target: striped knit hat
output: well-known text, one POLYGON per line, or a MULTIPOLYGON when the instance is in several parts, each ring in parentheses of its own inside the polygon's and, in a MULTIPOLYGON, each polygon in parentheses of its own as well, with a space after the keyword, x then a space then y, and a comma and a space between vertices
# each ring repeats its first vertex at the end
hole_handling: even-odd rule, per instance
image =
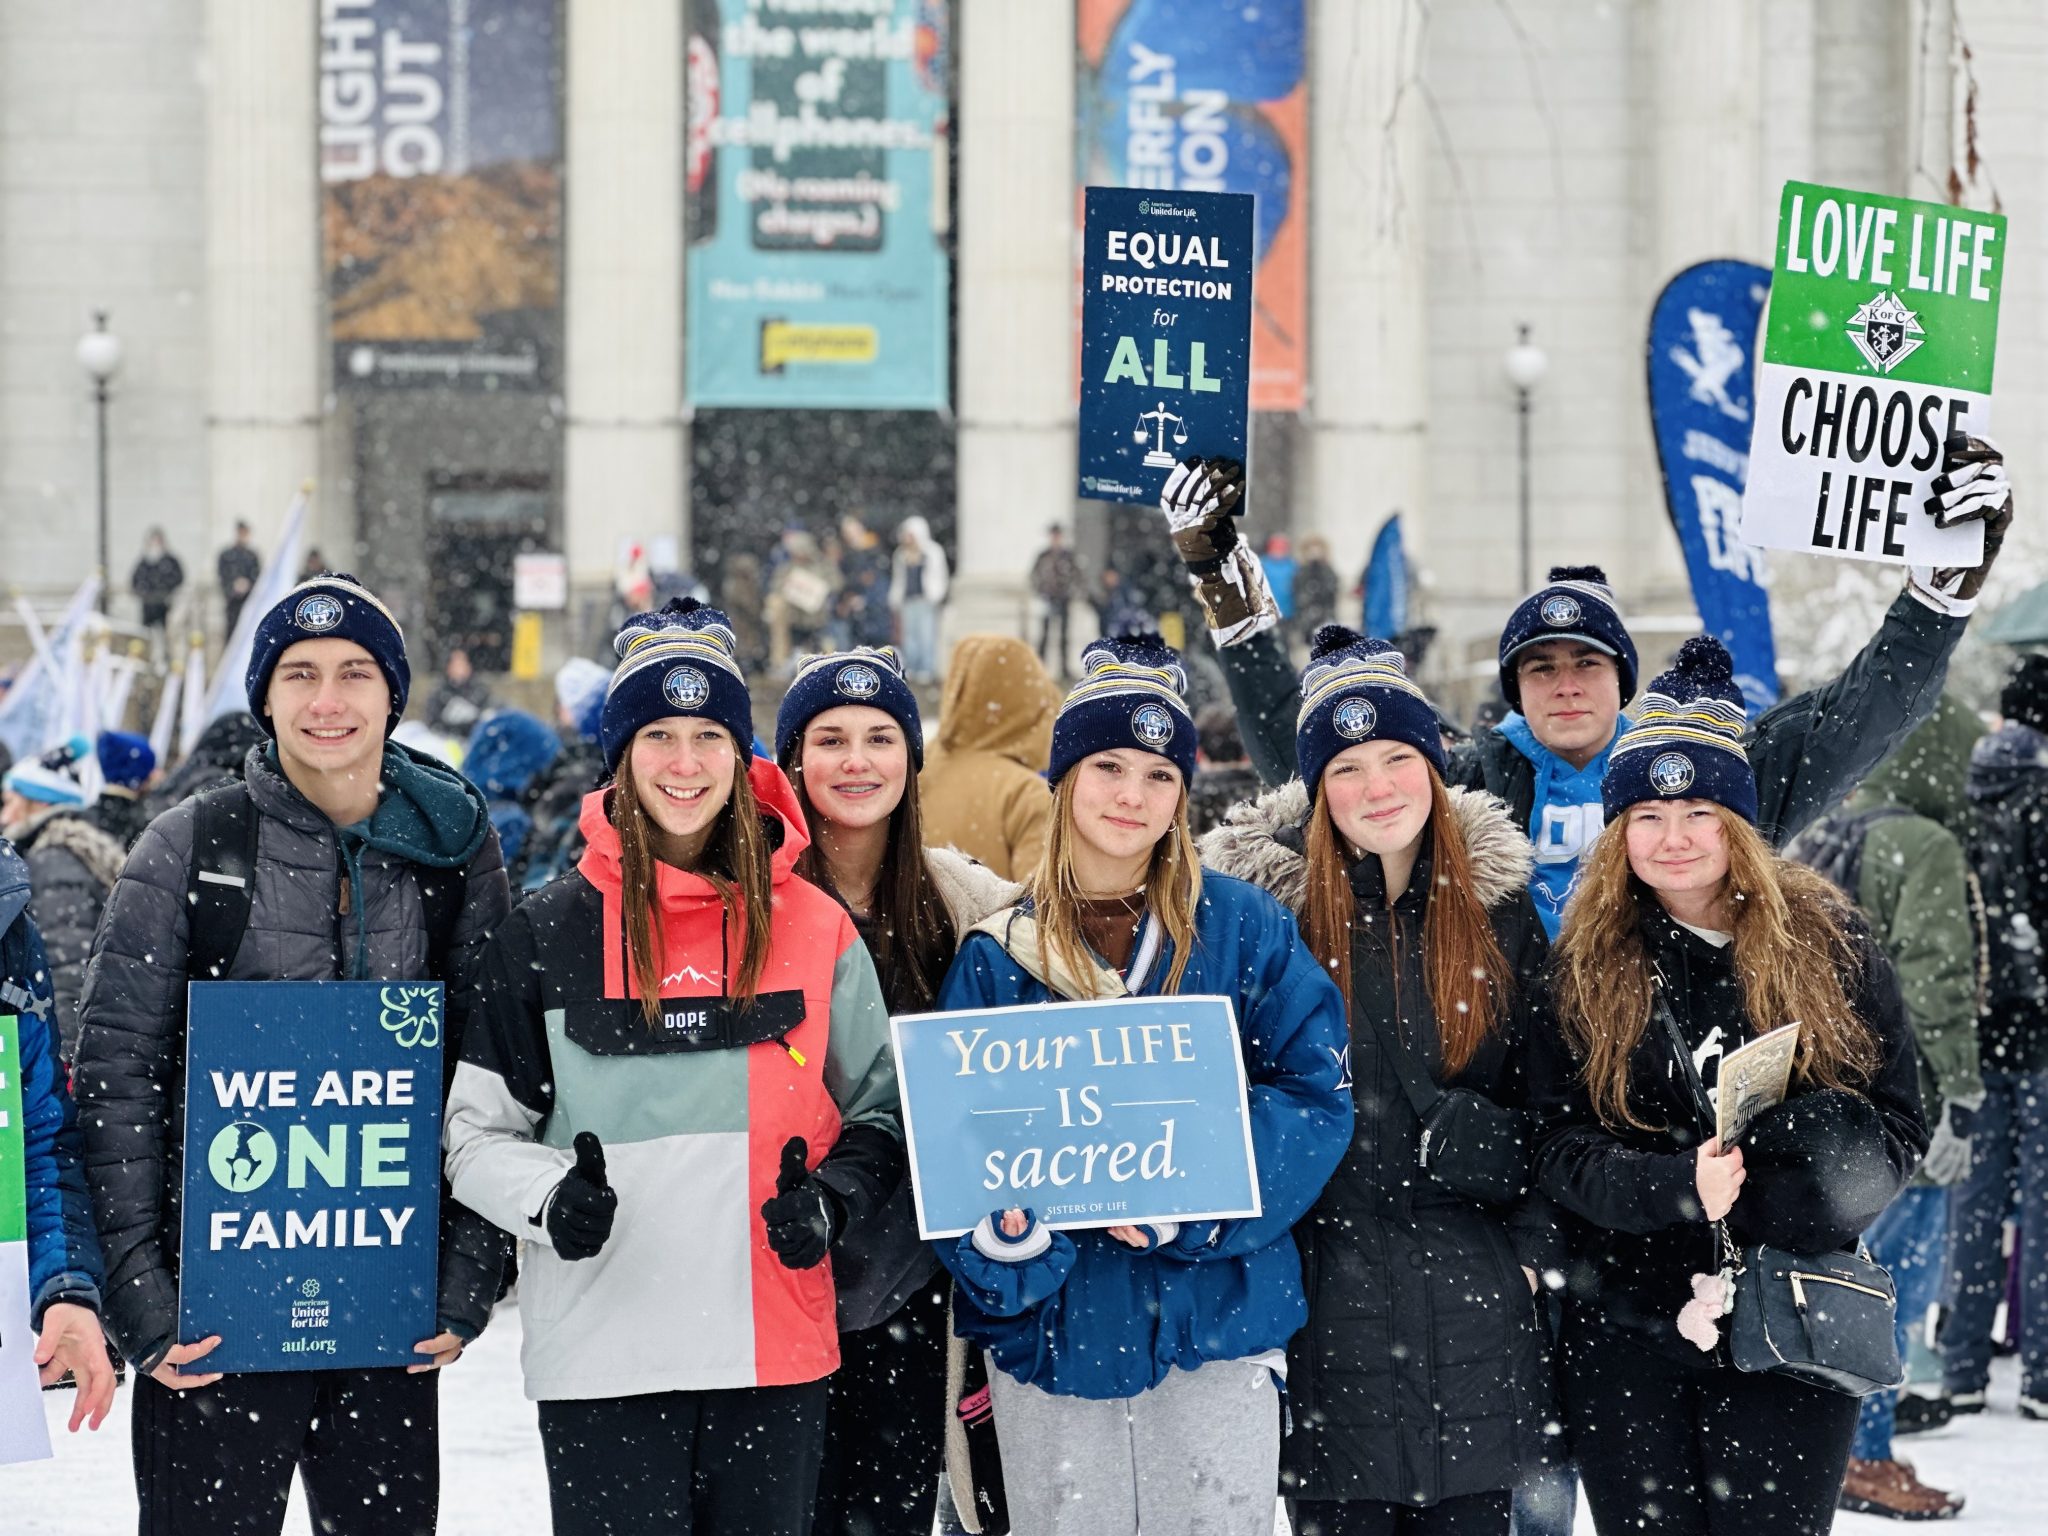
POLYGON ((1755 778, 1742 744, 1746 718, 1743 695, 1734 679, 1732 659, 1720 641, 1704 634, 1685 641, 1669 670, 1654 678, 1635 713, 1633 724, 1613 746, 1602 782, 1603 809, 1610 822, 1632 805, 1647 799, 1692 799, 1713 801, 1755 823, 1758 812, 1755 778))
POLYGON ((837 707, 852 705, 874 707, 892 716, 904 732, 914 770, 923 769, 923 737, 918 702, 903 675, 902 662, 894 647, 860 647, 803 658, 778 710, 775 735, 776 756, 785 760, 809 723, 820 714, 837 707))
POLYGON ((600 741, 607 769, 613 771, 635 733, 649 722, 671 716, 691 716, 711 719, 729 730, 740 753, 746 753, 753 739, 752 707, 748 689, 735 656, 736 640, 726 615, 691 598, 676 598, 659 611, 633 615, 615 638, 614 649, 621 660, 608 685, 600 719, 600 741))
POLYGON ((410 687, 410 673, 403 632, 388 607, 354 576, 330 572, 299 583, 265 613, 256 628, 244 681, 250 711, 266 734, 276 736, 276 726, 265 708, 270 679, 284 651, 302 640, 340 638, 358 643, 374 658, 391 691, 391 706, 386 725, 387 733, 395 731, 403 716, 410 687))
POLYGON ((1635 694, 1638 663, 1637 651, 1619 610, 1615 593, 1600 566, 1552 566, 1547 584, 1526 598, 1511 614, 1499 641, 1499 676, 1504 698, 1519 711, 1520 705, 1516 663, 1521 651, 1550 640, 1578 640, 1614 658, 1620 675, 1622 705, 1626 705, 1635 694))
POLYGON ((1332 623, 1319 628, 1312 643, 1311 660, 1301 679, 1302 703, 1297 722, 1296 751, 1301 779, 1312 796, 1329 761, 1348 747, 1369 740, 1399 740, 1417 748, 1442 775, 1447 766, 1437 714, 1421 690, 1407 676, 1404 657, 1392 645, 1332 623))
POLYGON ((1083 676, 1063 702, 1054 722, 1049 777, 1055 786, 1075 763, 1091 753, 1133 747, 1165 757, 1179 767, 1184 779, 1193 777, 1196 755, 1196 730, 1184 696, 1188 681, 1179 656, 1156 633, 1144 632, 1097 640, 1082 651, 1083 676))

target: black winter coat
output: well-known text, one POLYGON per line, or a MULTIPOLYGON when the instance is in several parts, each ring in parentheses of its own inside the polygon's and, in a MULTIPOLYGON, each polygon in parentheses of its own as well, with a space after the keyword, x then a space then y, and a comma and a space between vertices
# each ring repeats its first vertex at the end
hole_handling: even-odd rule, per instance
MULTIPOLYGON (((1712 1129, 1700 1124, 1689 1080, 1654 1015, 1630 1059, 1629 1104, 1636 1117, 1663 1130, 1609 1129, 1598 1121, 1563 1036, 1546 1032, 1532 1056, 1532 1088, 1541 1123, 1535 1167, 1540 1186, 1569 1213, 1573 1255, 1568 1277, 1568 1327, 1620 1331, 1681 1361, 1709 1368, 1729 1366, 1725 1344, 1708 1356, 1676 1333, 1677 1314, 1691 1297, 1691 1274, 1716 1272, 1723 1263, 1718 1237, 1699 1206, 1695 1181, 1696 1148, 1712 1129)), ((1726 1221, 1737 1246, 1763 1242, 1806 1254, 1853 1249, 1863 1232, 1905 1185, 1929 1142, 1920 1102, 1916 1047, 1893 970, 1859 914, 1844 908, 1858 963, 1843 981, 1854 1012, 1876 1034, 1882 1063, 1864 1093, 1800 1088, 1756 1120, 1741 1142, 1747 1179, 1726 1221)), ((1661 986, 1707 1086, 1715 1085, 1720 1051, 1733 1049, 1755 1033, 1743 1010, 1731 946, 1718 947, 1673 922, 1645 889, 1637 888, 1643 932, 1661 986)))
POLYGON ((111 889, 120 872, 127 851, 96 824, 88 812, 64 808, 32 819, 15 831, 13 840, 28 868, 31 888, 28 912, 41 933, 50 968, 60 1030, 62 1060, 68 1064, 75 1056, 79 1031, 80 1006, 93 939, 111 889))
MULTIPOLYGON (((188 869, 195 833, 195 808, 189 801, 158 816, 140 837, 109 899, 86 982, 74 1083, 85 1140, 87 1174, 107 1265, 104 1317, 111 1337, 146 1372, 177 1342, 177 1262, 183 1177, 188 869)), ((416 979, 429 974, 429 942, 419 880, 431 867, 375 846, 360 846, 348 911, 342 911, 343 850, 335 825, 290 783, 264 746, 249 754, 244 775, 259 815, 252 907, 246 933, 224 980, 416 979), (360 943, 366 963, 359 974, 353 963, 360 943)), ((473 1001, 484 942, 510 906, 500 853, 480 795, 450 770, 398 747, 386 747, 385 800, 393 799, 395 778, 417 784, 442 850, 450 849, 465 890, 445 966, 445 1070, 452 1075, 473 1001)), ((440 1317, 470 1338, 481 1332, 496 1298, 506 1244, 494 1228, 444 1196, 441 1216, 440 1317)))
MULTIPOLYGON (((1549 1202, 1533 1190, 1510 1208, 1482 1205, 1451 1190, 1417 1165, 1422 1123, 1402 1088, 1387 1047, 1388 1029, 1419 1045, 1442 1081, 1438 1024, 1427 1003, 1421 934, 1432 859, 1426 847, 1402 896, 1388 909, 1379 859, 1370 856, 1351 869, 1359 916, 1353 955, 1350 1063, 1356 1117, 1353 1143, 1310 1214, 1297 1228, 1310 1320, 1290 1346, 1288 1387, 1295 1431, 1283 1445, 1283 1491, 1296 1498, 1422 1505, 1512 1487, 1543 1455, 1543 1425, 1554 1418, 1544 1327, 1523 1266, 1542 1274, 1563 1265, 1563 1246, 1549 1202)), ((1475 880, 1516 983, 1509 1017, 1452 1084, 1514 1108, 1526 1104, 1525 1058, 1531 1034, 1549 1031, 1541 977, 1547 951, 1544 933, 1525 891, 1530 846, 1494 801, 1456 790, 1452 797, 1473 856, 1475 880)), ((1260 883, 1299 913, 1306 870, 1297 830, 1308 812, 1305 792, 1295 783, 1239 810, 1201 845, 1205 864, 1260 883)))

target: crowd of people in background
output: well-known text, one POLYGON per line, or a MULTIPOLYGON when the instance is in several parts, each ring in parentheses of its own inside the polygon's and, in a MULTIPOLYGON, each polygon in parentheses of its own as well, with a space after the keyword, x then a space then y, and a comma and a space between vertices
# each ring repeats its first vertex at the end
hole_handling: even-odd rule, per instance
MULTIPOLYGON (((118 729, 13 764, 0 782, 0 993, 22 1020, 32 1293, 45 1383, 76 1383, 72 1428, 103 1421, 116 1392, 108 1343, 132 1371, 136 1490, 144 1531, 276 1532, 295 1475, 323 1531, 430 1531, 438 1498, 438 1371, 481 1334, 515 1274, 556 1531, 972 1532, 1267 1534, 1278 1496, 1299 1536, 1568 1532, 1581 1495, 1601 1532, 1824 1533, 1838 1507, 1915 1520, 1956 1515, 1966 1493, 1923 1484, 1895 1440, 1984 1409, 1996 1337, 2018 1341, 2021 1415, 2048 1423, 2048 656, 2021 657, 1988 721, 1941 690, 2013 507, 1996 451, 1956 437, 1943 470, 1950 517, 1986 521, 1984 567, 1914 571, 1868 643, 1841 673, 1751 719, 1720 643, 1698 636, 1652 679, 1600 568, 1557 567, 1502 625, 1499 721, 1461 731, 1428 698, 1399 647, 1335 623, 1341 586, 1319 541, 1250 543, 1237 516, 1242 466, 1191 458, 1167 482, 1165 525, 1229 702, 1191 703, 1192 665, 1105 572, 1093 581, 1057 525, 1031 567, 1032 632, 937 642, 950 565, 920 518, 887 540, 848 516, 829 542, 792 528, 767 566, 727 559, 720 609, 686 597, 623 618, 610 665, 575 657, 554 675, 552 716, 511 708, 455 649, 415 715, 407 641, 385 603, 353 578, 315 570, 256 622, 245 697, 176 765, 118 729), (176 1284, 186 982, 202 977, 438 979, 450 989, 445 1174, 437 1326, 408 1370, 219 1374, 178 1326, 176 1284), (888 1034, 889 1015, 1192 993, 1230 997, 1241 1041, 1260 1215, 1067 1231, 1004 1205, 959 1240, 919 1239, 888 1034), (1874 1346, 1910 1361, 1933 1313, 1934 1354, 1859 1393, 1738 1357, 1736 1280, 1770 1252, 1881 1264, 1897 1299, 1874 1346), (1801 1027, 1787 1094, 1723 1147, 1713 1117, 1723 1059, 1788 1019, 1801 1027), (717 1015, 712 1048, 640 1049, 679 996, 717 1015), (251 855, 227 922, 194 895, 237 837, 251 855), (1094 601, 1108 633, 1071 656, 1070 609, 1094 601)), ((183 574, 157 537, 131 583, 157 625, 183 574)), ((257 575, 245 528, 219 561, 230 625, 257 575)))

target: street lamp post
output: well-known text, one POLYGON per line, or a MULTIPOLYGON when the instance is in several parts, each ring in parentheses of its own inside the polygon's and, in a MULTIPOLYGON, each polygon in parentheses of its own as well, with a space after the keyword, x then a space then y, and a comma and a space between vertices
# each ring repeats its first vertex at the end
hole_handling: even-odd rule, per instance
POLYGON ((78 362, 91 381, 95 415, 97 480, 97 547, 101 581, 98 607, 103 614, 107 612, 111 574, 108 455, 108 423, 109 383, 120 367, 122 351, 118 338, 107 329, 107 310, 93 311, 93 328, 80 339, 77 349, 78 362))
POLYGON ((1533 391, 1545 376, 1548 368, 1547 354, 1530 340, 1531 326, 1521 322, 1516 344, 1508 350, 1503 359, 1504 370, 1517 395, 1519 488, 1519 593, 1532 591, 1531 545, 1530 417, 1533 391))

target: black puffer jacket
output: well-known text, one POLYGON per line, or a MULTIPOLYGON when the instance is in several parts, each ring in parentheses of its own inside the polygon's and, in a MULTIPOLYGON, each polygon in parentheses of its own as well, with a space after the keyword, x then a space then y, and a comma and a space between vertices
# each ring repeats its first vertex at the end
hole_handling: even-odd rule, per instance
MULTIPOLYGON (((105 1320, 115 1341, 140 1370, 152 1369, 176 1340, 179 1209, 182 1191, 188 920, 186 891, 196 811, 189 801, 158 816, 140 837, 110 897, 88 974, 74 1084, 84 1131, 88 1179, 107 1265, 105 1320)), ((484 942, 510 907, 499 847, 479 793, 451 770, 397 746, 386 747, 383 802, 370 824, 374 841, 347 838, 289 782, 267 746, 252 749, 243 770, 259 816, 253 898, 248 927, 225 980, 415 979, 429 974, 429 941, 418 879, 426 869, 459 869, 465 891, 446 961, 445 1068, 454 1073, 484 942), (345 860, 356 868, 347 912, 341 902, 345 860), (414 847, 414 858, 395 851, 400 840, 414 847)), ((495 1228, 446 1198, 443 1188, 439 1311, 444 1324, 472 1337, 483 1328, 496 1295, 506 1244, 495 1228)))
POLYGON ((28 913, 41 933, 48 958, 61 1035, 61 1057, 67 1064, 76 1056, 80 1005, 93 938, 111 889, 121 870, 126 852, 82 810, 67 808, 44 813, 21 824, 11 835, 28 868, 31 885, 28 913))
MULTIPOLYGON (((1523 1266, 1542 1273, 1562 1266, 1563 1245, 1548 1201, 1533 1191, 1510 1208, 1482 1205, 1456 1193, 1417 1166, 1421 1127, 1382 1041, 1388 1027, 1423 1045, 1440 1080, 1439 1025, 1428 1008, 1421 937, 1432 855, 1426 846, 1405 892, 1388 911, 1379 860, 1369 856, 1350 871, 1359 911, 1352 980, 1350 1061, 1356 1118, 1353 1144, 1309 1216, 1296 1227, 1311 1317, 1289 1350, 1294 1431, 1283 1447, 1283 1491, 1307 1499, 1429 1505, 1455 1497, 1510 1488, 1543 1453, 1543 1425, 1554 1417, 1544 1333, 1523 1266)), ((1525 888, 1531 853, 1526 839, 1491 798, 1456 790, 1451 795, 1472 856, 1474 878, 1517 986, 1507 1021, 1452 1084, 1516 1108, 1525 1102, 1524 1059, 1530 1034, 1549 1031, 1541 983, 1547 943, 1525 888)), ((1298 832, 1309 807, 1298 781, 1240 808, 1201 844, 1205 864, 1262 885, 1298 913, 1304 904, 1305 864, 1298 832)))
MULTIPOLYGON (((1568 1278, 1568 1327, 1620 1330, 1683 1361, 1707 1367, 1727 1365, 1726 1346, 1707 1356, 1676 1333, 1677 1314, 1691 1297, 1690 1276, 1721 1268, 1720 1245, 1697 1200, 1694 1163, 1702 1133, 1688 1079, 1664 1030, 1653 1016, 1630 1060, 1629 1104, 1637 1119, 1669 1129, 1612 1131, 1599 1123, 1562 1036, 1546 1032, 1532 1057, 1533 1091, 1542 1124, 1535 1166, 1541 1186, 1571 1215, 1572 1263, 1568 1278)), ((1927 1146, 1913 1038, 1892 968, 1858 913, 1842 911, 1858 960, 1844 982, 1853 1010, 1877 1035, 1882 1063, 1865 1093, 1795 1087, 1785 1102, 1756 1120, 1742 1142, 1747 1179, 1726 1223, 1736 1245, 1767 1243, 1799 1252, 1847 1251, 1905 1184, 1927 1146)), ((1729 945, 1719 947, 1672 922, 1645 889, 1636 894, 1651 961, 1704 1082, 1714 1086, 1720 1054, 1751 1038, 1729 945)))

